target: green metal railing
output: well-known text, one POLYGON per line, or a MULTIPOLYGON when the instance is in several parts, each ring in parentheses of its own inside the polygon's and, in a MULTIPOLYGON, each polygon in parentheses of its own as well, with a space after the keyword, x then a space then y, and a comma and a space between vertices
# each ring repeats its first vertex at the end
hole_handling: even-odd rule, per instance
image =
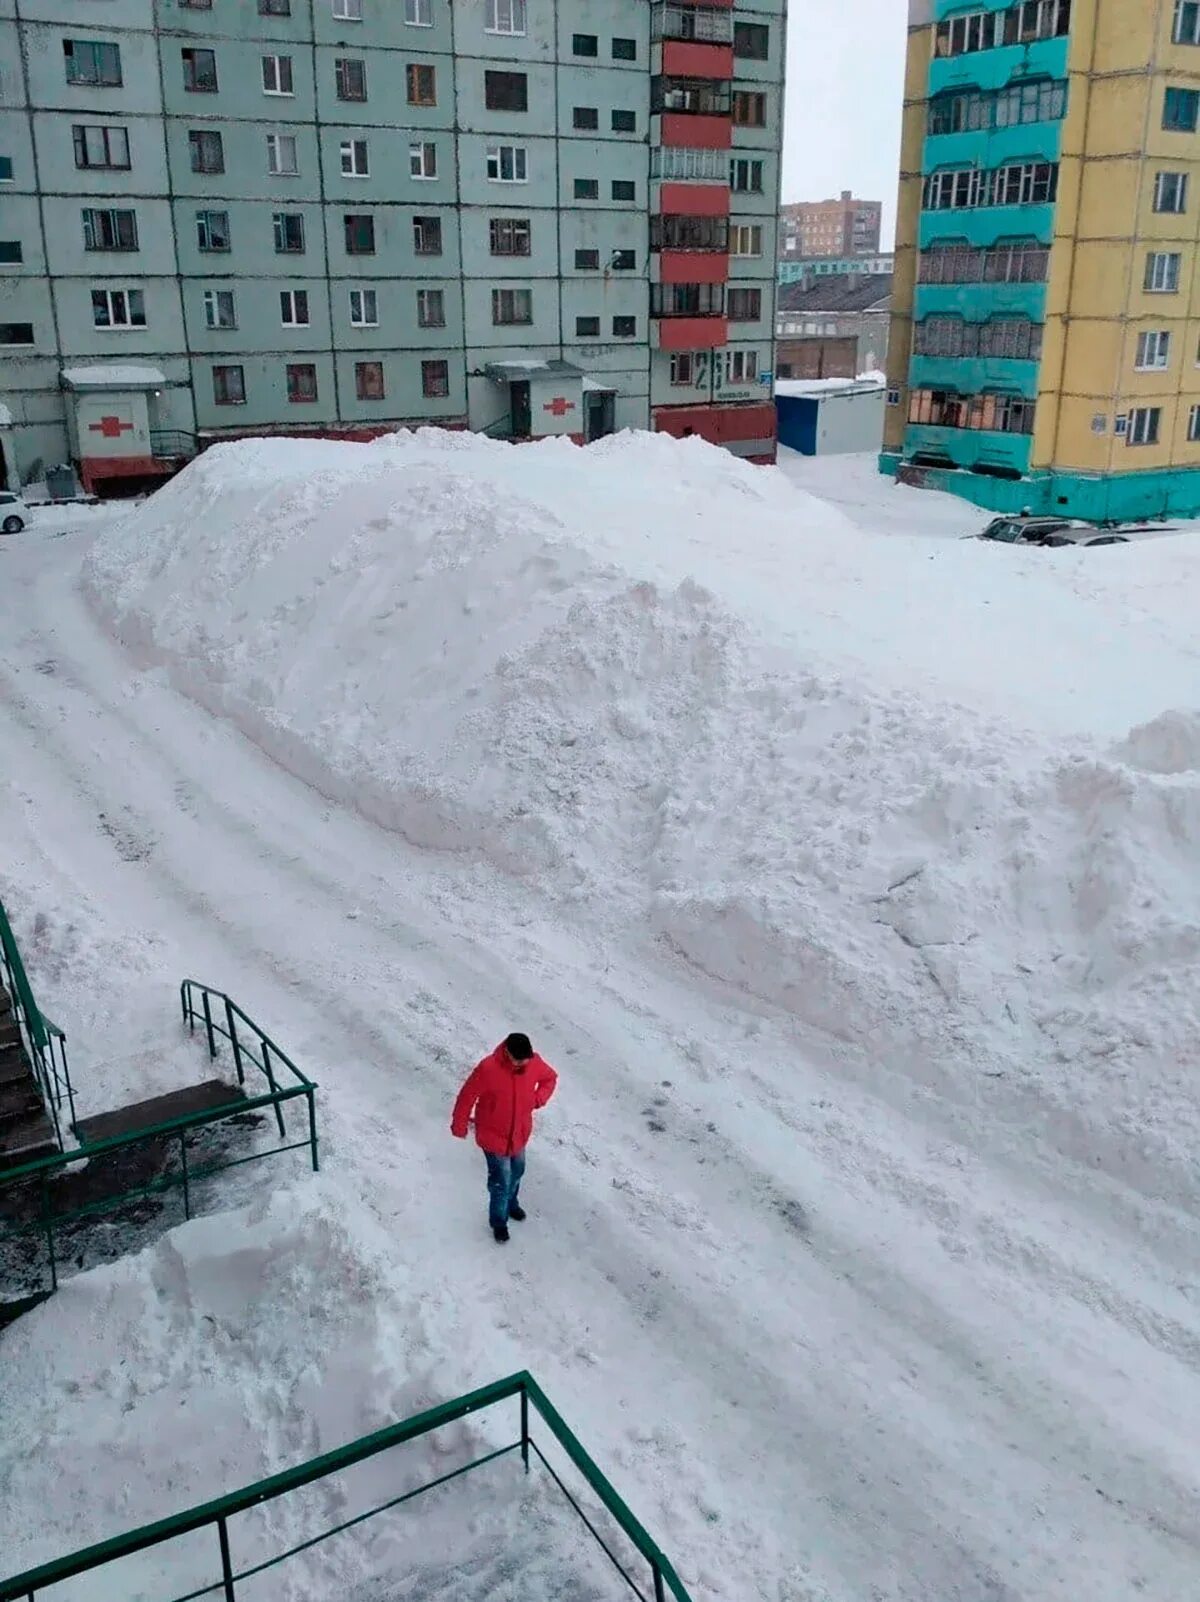
POLYGON ((45 1107, 51 1118, 59 1147, 63 1144, 61 1112, 65 1101, 68 1112, 68 1127, 73 1128, 75 1120, 74 1096, 67 1062, 65 1033, 37 1007, 7 912, 0 901, 0 946, 9 994, 12 1000, 14 1012, 45 1107))
MULTIPOLYGON (((171 1602, 194 1602, 209 1595, 236 1602, 237 1585, 349 1529, 500 1458, 519 1452, 528 1473, 532 1454, 541 1462, 640 1602, 691 1601, 673 1567, 583 1447, 531 1375, 523 1371, 220 1498, 0 1581, 0 1602, 33 1602, 41 1590, 208 1527, 215 1527, 221 1577, 175 1598, 171 1602), (514 1398, 519 1399, 520 1437, 429 1482, 329 1528, 276 1555, 242 1569, 235 1569, 229 1526, 235 1516, 485 1409, 514 1398), (616 1554, 547 1459, 530 1429, 531 1406, 645 1565, 640 1584, 616 1554)), ((101 1588, 96 1595, 117 1595, 101 1588)))
POLYGON ((190 1030, 202 1021, 211 1058, 218 1055, 217 1037, 229 1040, 239 1084, 245 1086, 247 1068, 257 1069, 267 1081, 267 1091, 36 1159, 0 1173, 0 1246, 7 1237, 40 1235, 45 1241, 49 1287, 40 1281, 36 1297, 52 1294, 58 1288, 61 1232, 90 1218, 175 1189, 182 1190, 185 1220, 191 1218, 194 1186, 214 1174, 287 1151, 309 1149, 314 1172, 319 1166, 315 1105, 316 1084, 225 994, 188 980, 180 989, 183 1017, 190 1030), (178 1146, 179 1166, 144 1183, 116 1187, 109 1193, 63 1206, 67 1176, 101 1159, 135 1158, 156 1145, 168 1151, 178 1146), (221 1156, 196 1162, 188 1139, 200 1131, 268 1108, 274 1114, 281 1142, 240 1157, 221 1156), (289 1141, 284 1114, 285 1103, 303 1099, 307 1110, 307 1131, 300 1140, 289 1141))

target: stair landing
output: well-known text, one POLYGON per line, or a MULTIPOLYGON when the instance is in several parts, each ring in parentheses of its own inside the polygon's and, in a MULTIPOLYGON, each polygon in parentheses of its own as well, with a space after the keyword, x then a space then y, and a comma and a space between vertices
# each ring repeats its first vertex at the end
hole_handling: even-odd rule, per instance
POLYGON ((214 1079, 79 1121, 75 1127, 81 1144, 88 1145, 119 1136, 144 1131, 166 1122, 193 1114, 227 1107, 232 1109, 248 1099, 239 1087, 214 1079))

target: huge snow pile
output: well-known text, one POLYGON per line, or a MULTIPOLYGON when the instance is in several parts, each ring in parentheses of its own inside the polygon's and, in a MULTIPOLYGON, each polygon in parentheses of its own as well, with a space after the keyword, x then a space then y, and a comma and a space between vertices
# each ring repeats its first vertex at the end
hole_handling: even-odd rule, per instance
POLYGON ((94 547, 88 591, 122 640, 316 786, 425 848, 466 854, 524 878, 602 925, 649 933, 705 972, 912 1073, 1031 1075, 1060 1107, 1063 1146, 1132 1168, 1182 1154, 1196 1123, 1188 1088, 1200 967, 1200 662, 1194 641, 1195 535, 1087 552, 998 550, 970 541, 875 540, 774 472, 751 468, 698 442, 624 435, 582 452, 561 441, 517 449, 469 436, 427 432, 360 445, 266 441, 214 448, 94 547))

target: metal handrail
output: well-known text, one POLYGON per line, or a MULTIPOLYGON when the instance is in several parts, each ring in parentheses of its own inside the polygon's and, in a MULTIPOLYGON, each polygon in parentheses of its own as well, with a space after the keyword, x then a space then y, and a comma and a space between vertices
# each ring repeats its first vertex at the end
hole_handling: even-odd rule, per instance
POLYGON ((236 1602, 235 1584, 282 1563, 301 1551, 487 1463, 519 1450, 527 1473, 532 1452, 543 1463, 631 1589, 644 1602, 651 1601, 613 1553, 548 1462, 529 1431, 530 1404, 649 1568, 653 1602, 666 1602, 668 1591, 676 1602, 692 1602, 674 1568, 584 1448, 532 1376, 522 1371, 217 1499, 0 1581, 0 1602, 33 1602, 39 1590, 201 1529, 217 1526, 222 1579, 173 1600, 181 1602, 220 1592, 227 1602, 236 1602), (229 1518, 513 1397, 520 1400, 520 1439, 302 1542, 268 1560, 236 1573, 233 1567, 228 1529, 229 1518))
POLYGON ((11 924, 2 902, 0 902, 0 948, 13 1009, 43 1101, 53 1123, 56 1140, 61 1149, 63 1140, 60 1112, 65 1099, 68 1109, 68 1127, 73 1130, 75 1122, 74 1094, 66 1054, 66 1038, 64 1032, 40 1010, 35 1000, 11 924))

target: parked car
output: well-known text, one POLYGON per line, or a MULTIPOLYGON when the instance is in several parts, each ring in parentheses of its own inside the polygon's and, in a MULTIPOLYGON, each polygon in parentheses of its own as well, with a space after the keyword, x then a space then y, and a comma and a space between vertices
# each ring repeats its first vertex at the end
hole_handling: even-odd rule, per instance
POLYGON ((9 491, 0 491, 0 532, 9 535, 21 532, 29 523, 29 511, 20 495, 9 491))
POLYGON ((978 535, 979 539, 1004 543, 1027 544, 1045 544, 1050 537, 1071 533, 1073 531, 1086 532, 1090 526, 1069 518, 1059 517, 1001 517, 992 520, 978 535))

